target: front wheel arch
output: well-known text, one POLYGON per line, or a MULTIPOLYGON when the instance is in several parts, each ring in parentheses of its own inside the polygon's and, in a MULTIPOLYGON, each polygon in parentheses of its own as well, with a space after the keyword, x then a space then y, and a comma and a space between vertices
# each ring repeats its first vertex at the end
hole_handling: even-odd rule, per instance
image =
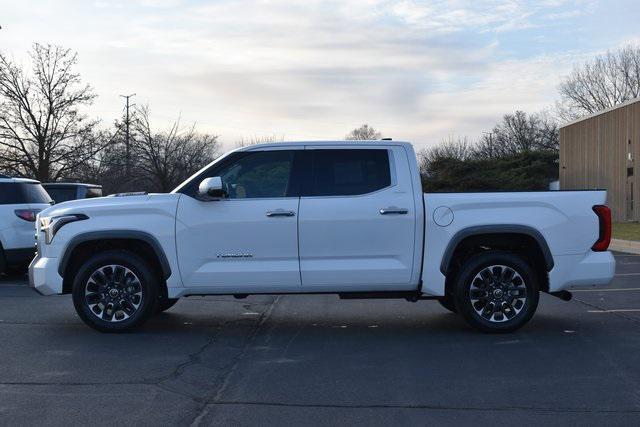
POLYGON ((166 280, 171 273, 165 254, 157 240, 151 236, 156 245, 149 243, 149 238, 141 239, 139 234, 129 232, 122 234, 107 232, 93 232, 82 234, 73 238, 67 246, 59 265, 59 273, 63 280, 63 294, 68 294, 72 292, 73 284, 75 275, 83 263, 92 256, 98 253, 109 250, 118 250, 131 252, 144 259, 157 274, 160 284, 160 296, 165 298, 168 294, 166 280))

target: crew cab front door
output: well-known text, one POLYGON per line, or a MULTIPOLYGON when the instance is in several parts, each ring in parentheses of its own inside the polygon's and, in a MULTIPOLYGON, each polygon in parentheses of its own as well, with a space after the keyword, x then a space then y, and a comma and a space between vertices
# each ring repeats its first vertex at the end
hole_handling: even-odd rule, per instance
POLYGON ((180 199, 177 211, 176 239, 179 267, 184 285, 188 287, 211 287, 222 292, 284 292, 297 289, 301 285, 298 256, 297 223, 299 199, 298 190, 292 182, 296 153, 303 151, 277 149, 268 151, 236 152, 196 180, 200 181, 206 177, 220 176, 229 196, 216 201, 201 201, 194 195, 185 194, 180 199))
POLYGON ((307 146, 307 156, 311 158, 310 177, 300 201, 299 236, 302 285, 306 292, 319 291, 332 292, 343 291, 405 290, 415 288, 411 283, 415 249, 416 210, 406 154, 401 147, 386 147, 366 146, 339 147, 307 146))

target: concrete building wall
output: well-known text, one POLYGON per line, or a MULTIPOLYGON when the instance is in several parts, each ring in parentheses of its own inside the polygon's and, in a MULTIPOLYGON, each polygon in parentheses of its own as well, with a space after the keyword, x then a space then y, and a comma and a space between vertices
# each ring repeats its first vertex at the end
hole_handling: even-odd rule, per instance
POLYGON ((612 109, 601 112, 569 124, 560 129, 560 188, 564 190, 579 189, 608 189, 608 204, 612 211, 614 221, 640 220, 640 171, 636 166, 640 158, 640 99, 635 99, 612 109))

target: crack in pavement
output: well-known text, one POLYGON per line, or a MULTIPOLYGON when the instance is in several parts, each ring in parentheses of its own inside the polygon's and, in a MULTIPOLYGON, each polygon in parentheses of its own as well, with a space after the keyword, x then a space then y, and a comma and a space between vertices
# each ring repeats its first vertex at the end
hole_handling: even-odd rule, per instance
MULTIPOLYGON (((236 354, 228 365, 221 370, 224 373, 221 377, 221 382, 219 387, 214 392, 212 402, 218 401, 228 386, 231 376, 235 373, 240 362, 257 337, 262 326, 268 320, 281 297, 277 295, 265 310, 261 314, 251 334, 246 339, 241 351, 236 354)), ((204 398, 198 412, 191 422, 190 426, 198 426, 208 413, 209 399, 204 398)))

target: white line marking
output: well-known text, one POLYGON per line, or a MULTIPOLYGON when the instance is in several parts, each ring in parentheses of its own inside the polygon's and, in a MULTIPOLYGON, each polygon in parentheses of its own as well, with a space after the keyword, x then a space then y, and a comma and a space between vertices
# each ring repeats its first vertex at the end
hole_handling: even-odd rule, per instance
POLYGON ((592 313, 608 313, 627 312, 640 312, 640 309, 615 309, 611 310, 590 310, 587 312, 592 313))
POLYGON ((640 288, 609 288, 605 289, 580 289, 570 290, 570 292, 603 292, 624 291, 640 291, 640 288))

